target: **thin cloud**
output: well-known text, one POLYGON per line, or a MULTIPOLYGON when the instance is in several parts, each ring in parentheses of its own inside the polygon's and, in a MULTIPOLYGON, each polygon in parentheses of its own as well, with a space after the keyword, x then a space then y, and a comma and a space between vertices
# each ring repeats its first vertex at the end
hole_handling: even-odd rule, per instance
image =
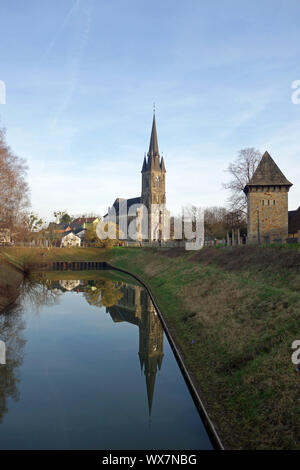
POLYGON ((66 26, 69 22, 73 14, 78 8, 80 4, 80 0, 76 0, 67 14, 64 19, 62 23, 58 29, 52 40, 49 44, 44 54, 43 55, 41 60, 44 60, 48 55, 53 48, 58 38, 66 26))
POLYGON ((59 117, 67 110, 71 103, 73 99, 74 94, 77 87, 80 70, 80 66, 85 49, 89 39, 92 18, 93 0, 90 0, 88 6, 84 8, 79 12, 83 19, 83 25, 81 33, 80 38, 79 46, 74 56, 72 63, 72 68, 71 75, 67 91, 64 98, 61 103, 55 116, 52 122, 50 127, 56 127, 59 117))

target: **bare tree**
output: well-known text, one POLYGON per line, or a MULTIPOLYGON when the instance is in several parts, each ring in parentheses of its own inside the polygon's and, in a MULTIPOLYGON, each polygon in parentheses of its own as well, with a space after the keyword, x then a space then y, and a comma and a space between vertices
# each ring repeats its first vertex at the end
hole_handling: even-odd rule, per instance
POLYGON ((25 178, 27 169, 25 161, 14 154, 6 142, 4 129, 0 129, 0 214, 0 224, 12 230, 16 230, 18 226, 22 224, 24 212, 29 206, 29 189, 25 178))
POLYGON ((215 207, 209 207, 205 209, 204 217, 205 225, 205 235, 211 237, 222 238, 226 237, 227 231, 233 228, 239 228, 246 229, 246 222, 244 214, 240 211, 231 211, 223 207, 215 207))
POLYGON ((229 206, 231 211, 236 212, 246 213, 247 204, 247 200, 243 190, 245 186, 249 183, 261 159, 262 155, 259 150, 252 148, 247 148, 240 150, 237 158, 234 163, 230 163, 226 171, 233 177, 229 182, 224 184, 225 188, 230 190, 231 194, 228 200, 229 206))

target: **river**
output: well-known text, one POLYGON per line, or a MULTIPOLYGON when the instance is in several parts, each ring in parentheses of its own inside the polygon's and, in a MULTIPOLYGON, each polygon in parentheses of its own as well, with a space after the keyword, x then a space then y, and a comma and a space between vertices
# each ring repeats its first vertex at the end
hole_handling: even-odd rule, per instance
POLYGON ((0 365, 0 449, 178 449, 182 450, 212 449, 212 445, 168 341, 157 313, 145 289, 132 279, 112 271, 56 272, 37 274, 26 286, 18 304, 0 315, 0 339, 6 343, 6 365, 0 365))

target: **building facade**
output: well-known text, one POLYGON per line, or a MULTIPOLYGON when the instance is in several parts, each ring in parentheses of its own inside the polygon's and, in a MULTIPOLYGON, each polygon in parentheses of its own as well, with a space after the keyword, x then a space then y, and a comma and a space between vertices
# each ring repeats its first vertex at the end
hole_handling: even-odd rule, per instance
POLYGON ((265 152, 260 162, 249 183, 245 186, 244 191, 247 197, 247 211, 248 243, 285 243, 288 236, 288 196, 289 190, 292 185, 285 177, 268 152, 265 152))
POLYGON ((300 242, 300 207, 297 208, 299 209, 289 211, 288 216, 289 230, 289 238, 294 240, 300 242))

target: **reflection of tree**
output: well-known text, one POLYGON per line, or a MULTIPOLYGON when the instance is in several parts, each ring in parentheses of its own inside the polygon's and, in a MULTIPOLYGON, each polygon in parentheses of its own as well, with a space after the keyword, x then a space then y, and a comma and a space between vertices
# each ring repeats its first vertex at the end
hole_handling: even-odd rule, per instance
POLYGON ((21 307, 17 306, 3 314, 0 315, 0 339, 5 342, 6 348, 6 365, 0 365, 0 424, 4 415, 7 411, 7 406, 6 402, 8 398, 18 401, 19 399, 18 384, 20 380, 19 377, 18 368, 22 365, 23 359, 23 350, 26 342, 22 335, 22 331, 25 327, 25 324, 22 318, 22 312, 21 307))
POLYGON ((91 287, 89 291, 84 293, 85 298, 90 305, 101 307, 110 307, 114 305, 121 299, 123 295, 119 287, 117 287, 115 283, 110 280, 102 279, 100 280, 96 280, 91 287))
POLYGON ((38 312, 41 307, 55 305, 58 301, 63 292, 56 289, 51 289, 51 284, 42 274, 38 277, 32 278, 27 278, 24 282, 21 296, 22 300, 28 301, 34 309, 38 312))

